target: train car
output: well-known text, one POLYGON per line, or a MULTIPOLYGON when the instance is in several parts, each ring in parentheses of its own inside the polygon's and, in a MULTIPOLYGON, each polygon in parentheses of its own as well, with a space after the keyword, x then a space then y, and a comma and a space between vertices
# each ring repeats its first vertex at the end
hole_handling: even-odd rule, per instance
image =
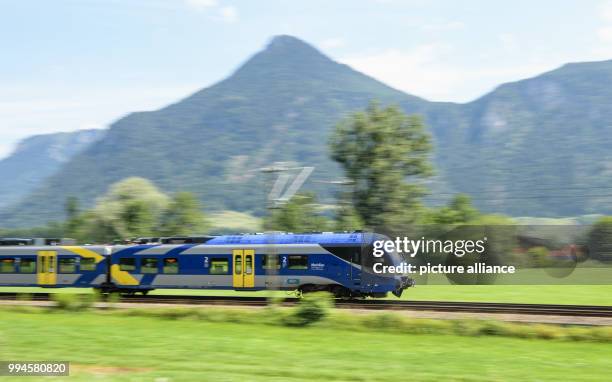
MULTIPOLYGON (((200 244, 142 245, 118 247, 113 251, 111 263, 112 284, 121 290, 133 292, 165 288, 198 289, 256 290, 273 289, 306 292, 326 290, 340 297, 363 296, 384 297, 389 291, 399 296, 404 289, 412 285, 412 280, 405 276, 375 274, 371 267, 371 248, 374 240, 380 240, 382 236, 365 233, 320 233, 316 234, 263 234, 231 235, 212 237, 200 244)), ((381 260, 390 265, 398 265, 402 260, 396 253, 387 253, 381 260)))
MULTIPOLYGON (((328 291, 339 297, 384 297, 389 291, 399 296, 404 289, 412 285, 412 281, 406 275, 383 275, 374 273, 371 264, 372 242, 385 238, 374 233, 347 233, 267 234, 228 235, 198 238, 168 238, 157 244, 118 245, 110 246, 8 247, 0 248, 0 263, 3 259, 20 263, 24 257, 29 261, 29 274, 21 273, 21 266, 6 266, 7 273, 0 273, 0 285, 47 286, 89 286, 108 292, 116 291, 131 294, 139 292, 145 294, 152 289, 218 289, 248 291, 272 289, 302 292, 328 291)), ((380 260, 389 265, 399 265, 401 259, 396 253, 386 253, 380 260)))
POLYGON ((103 246, 45 245, 43 246, 19 244, 21 245, 0 246, 0 286, 30 286, 53 287, 101 287, 106 280, 106 256, 110 255, 110 248, 103 246))

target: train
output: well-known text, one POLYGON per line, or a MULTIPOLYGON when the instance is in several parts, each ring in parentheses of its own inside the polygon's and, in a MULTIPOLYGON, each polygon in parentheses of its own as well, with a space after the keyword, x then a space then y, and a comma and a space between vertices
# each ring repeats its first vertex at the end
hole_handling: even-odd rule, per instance
POLYGON ((390 265, 399 265, 403 259, 395 252, 385 252, 384 256, 375 259, 371 256, 374 240, 387 240, 383 235, 367 232, 322 233, 273 233, 188 237, 150 238, 141 239, 132 244, 98 245, 77 245, 61 240, 0 239, 0 286, 11 286, 57 288, 63 287, 94 288, 104 293, 145 294, 156 289, 201 289, 245 291, 272 290, 295 291, 299 294, 326 290, 339 298, 370 297, 383 298, 390 292, 399 297, 406 288, 414 285, 414 281, 405 274, 377 274, 371 265, 374 260, 390 265))

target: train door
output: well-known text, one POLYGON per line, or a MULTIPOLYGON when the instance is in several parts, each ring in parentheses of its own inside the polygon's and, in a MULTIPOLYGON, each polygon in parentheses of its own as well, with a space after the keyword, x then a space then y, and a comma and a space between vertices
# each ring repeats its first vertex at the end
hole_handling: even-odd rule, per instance
POLYGON ((56 285, 57 279, 57 251, 38 251, 37 256, 37 281, 39 285, 56 285))
POLYGON ((243 250, 233 250, 233 284, 234 288, 240 288, 244 287, 243 272, 243 259, 244 255, 243 250))
POLYGON ((254 277, 255 255, 254 250, 233 250, 233 288, 253 288, 255 284, 254 281, 254 277))
POLYGON ((246 288, 253 288, 255 284, 254 283, 254 278, 255 270, 254 272, 255 260, 255 250, 244 250, 244 265, 243 286, 246 288))

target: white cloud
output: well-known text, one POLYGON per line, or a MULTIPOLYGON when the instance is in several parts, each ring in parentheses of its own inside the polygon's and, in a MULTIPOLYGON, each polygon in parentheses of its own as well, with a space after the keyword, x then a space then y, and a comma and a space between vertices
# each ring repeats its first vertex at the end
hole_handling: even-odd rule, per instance
POLYGON ((326 49, 332 49, 341 47, 345 45, 345 40, 342 38, 329 38, 324 40, 319 44, 321 48, 326 49))
POLYGON ((226 22, 231 23, 236 22, 238 19, 238 13, 236 8, 232 6, 225 6, 220 9, 219 12, 222 20, 226 22))
POLYGON ((227 23, 235 23, 238 19, 238 11, 236 7, 232 6, 223 6, 216 0, 185 0, 186 5, 191 8, 199 12, 208 12, 209 15, 215 19, 220 20, 227 23))
POLYGON ((513 81, 536 75, 554 68, 559 65, 552 61, 548 62, 528 61, 524 64, 516 65, 494 61, 489 65, 484 64, 479 67, 472 64, 466 67, 461 66, 457 59, 457 52, 448 44, 432 43, 418 46, 408 51, 392 49, 370 54, 342 58, 339 60, 358 70, 378 79, 387 84, 400 90, 432 100, 441 101, 467 102, 481 96, 499 84, 509 81, 513 81))
POLYGON ((442 69, 438 63, 440 58, 448 47, 440 44, 423 44, 409 51, 403 51, 395 49, 391 49, 368 55, 348 57, 341 59, 341 61, 390 85, 413 94, 434 98, 445 98, 451 95, 451 87, 459 80, 457 74, 447 68, 442 69))
POLYGON ((204 11, 217 6, 218 5, 217 0, 185 0, 185 3, 190 7, 198 11, 204 11))

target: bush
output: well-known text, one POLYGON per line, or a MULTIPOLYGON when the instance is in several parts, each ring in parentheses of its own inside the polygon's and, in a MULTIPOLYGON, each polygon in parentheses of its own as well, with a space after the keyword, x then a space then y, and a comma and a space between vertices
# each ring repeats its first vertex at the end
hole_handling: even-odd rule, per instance
POLYGON ((96 294, 82 294, 60 293, 53 293, 52 296, 52 300, 56 303, 55 307, 60 310, 76 311, 80 311, 89 309, 96 301, 96 294))
POLYGON ((333 306, 333 296, 327 292, 307 293, 299 302, 297 307, 293 308, 292 312, 283 319, 285 325, 298 327, 310 325, 321 320, 328 315, 330 310, 333 306))
POLYGON ((549 252, 547 248, 539 246, 541 247, 535 247, 531 248, 527 251, 527 255, 533 268, 537 268, 546 267, 550 265, 551 261, 550 262, 549 252))
POLYGON ((33 295, 30 293, 18 293, 16 296, 16 300, 19 301, 32 301, 33 299, 33 295))

